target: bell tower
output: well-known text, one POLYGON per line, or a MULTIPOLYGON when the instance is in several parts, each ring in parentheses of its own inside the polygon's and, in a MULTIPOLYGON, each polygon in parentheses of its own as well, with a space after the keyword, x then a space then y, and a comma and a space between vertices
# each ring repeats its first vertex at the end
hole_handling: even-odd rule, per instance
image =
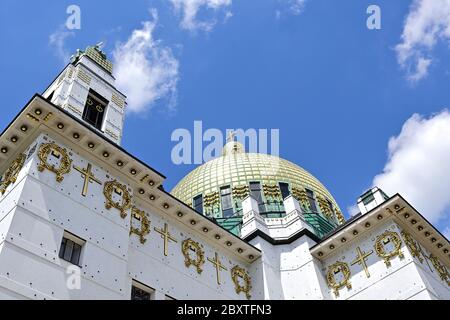
POLYGON ((106 54, 101 50, 102 42, 96 45, 87 47, 84 51, 78 49, 75 55, 72 56, 70 62, 61 73, 45 91, 43 95, 46 99, 78 118, 109 139, 119 145, 121 144, 126 103, 126 96, 120 92, 115 87, 115 79, 112 74, 113 70, 113 66, 111 61, 107 59, 106 54))

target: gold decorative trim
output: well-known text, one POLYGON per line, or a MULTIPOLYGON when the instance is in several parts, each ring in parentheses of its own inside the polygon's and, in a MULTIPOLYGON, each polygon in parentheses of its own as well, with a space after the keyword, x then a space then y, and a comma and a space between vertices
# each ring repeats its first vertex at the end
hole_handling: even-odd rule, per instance
POLYGON ((43 143, 39 148, 38 155, 40 162, 38 165, 38 170, 41 172, 46 169, 56 174, 56 181, 59 183, 63 181, 64 175, 70 172, 71 168, 72 160, 69 156, 65 148, 63 148, 52 142, 50 143, 43 143), (59 167, 57 167, 48 163, 48 158, 50 154, 56 157, 60 158, 60 163, 59 167))
POLYGON ((168 256, 168 245, 170 241, 177 243, 179 241, 173 237, 172 236, 169 231, 167 223, 164 223, 164 229, 159 229, 155 227, 154 230, 160 234, 164 242, 164 247, 163 251, 165 256, 168 256))
POLYGON ((91 79, 91 78, 87 73, 80 69, 78 72, 78 78, 87 84, 90 85, 91 79))
POLYGON ((227 271, 228 269, 223 265, 222 264, 219 258, 219 255, 216 251, 213 259, 209 257, 206 259, 215 267, 216 271, 216 276, 217 284, 219 285, 221 284, 220 279, 220 271, 222 270, 227 271))
POLYGON ((90 47, 86 48, 85 54, 96 62, 102 67, 110 73, 112 74, 113 67, 112 62, 107 59, 106 60, 106 55, 100 50, 98 46, 94 46, 96 47, 90 47))
POLYGON ((402 235, 406 245, 411 253, 412 256, 418 258, 418 260, 422 263, 423 263, 423 259, 421 255, 421 251, 417 244, 413 238, 410 234, 403 230, 401 231, 401 235, 402 235))
POLYGON ((67 75, 67 78, 72 78, 73 74, 73 68, 70 68, 67 75))
POLYGON ((345 219, 341 211, 337 209, 335 210, 335 215, 337 219, 339 224, 341 224, 345 223, 345 219))
POLYGON ((124 106, 124 100, 122 99, 117 95, 113 93, 112 96, 111 101, 115 103, 115 104, 121 108, 125 107, 124 106))
POLYGON ((14 184, 16 182, 18 175, 23 167, 24 164, 26 159, 26 155, 24 154, 20 154, 11 164, 8 169, 7 169, 1 182, 0 183, 0 193, 3 195, 10 184, 14 184))
POLYGON ((403 260, 404 256, 401 250, 402 241, 397 233, 392 231, 386 231, 377 237, 374 247, 376 252, 379 257, 383 259, 387 267, 392 266, 390 261, 393 257, 398 256, 403 260), (386 252, 385 248, 385 244, 387 244, 392 241, 395 248, 389 252, 386 252))
POLYGON ((236 199, 238 198, 242 200, 243 199, 247 197, 250 194, 249 187, 248 185, 243 185, 239 186, 236 186, 232 188, 233 198, 236 199))
POLYGON ((323 214, 327 216, 328 218, 332 218, 333 213, 326 199, 319 195, 317 195, 316 197, 320 208, 323 214))
POLYGON ((219 204, 219 193, 216 191, 205 195, 203 201, 205 207, 212 206, 219 204))
POLYGON ((450 286, 450 275, 448 271, 445 266, 445 265, 442 264, 437 257, 432 254, 429 255, 429 260, 432 262, 433 266, 438 273, 439 273, 440 279, 444 281, 450 286))
POLYGON ((52 118, 53 114, 52 112, 48 112, 47 114, 43 119, 44 122, 46 122, 52 118))
POLYGON ((138 235, 140 239, 140 243, 143 244, 148 240, 144 237, 150 233, 150 222, 145 212, 133 206, 131 211, 132 217, 140 221, 141 226, 142 227, 138 228, 133 227, 131 221, 130 224, 130 230, 129 235, 134 234, 138 235))
POLYGON ((251 284, 251 279, 246 270, 236 265, 231 270, 231 274, 232 280, 235 286, 235 290, 238 295, 241 291, 245 293, 247 299, 250 299, 251 297, 250 291, 252 287, 251 284), (240 284, 239 279, 240 277, 244 282, 243 286, 240 284))
POLYGON ((121 218, 125 218, 127 215, 126 211, 131 207, 131 197, 129 193, 126 188, 126 186, 121 184, 118 181, 114 180, 113 181, 109 181, 105 183, 103 193, 106 199, 105 208, 109 210, 113 207, 119 210, 121 218), (112 196, 113 192, 119 193, 122 197, 122 203, 117 202, 113 201, 112 196))
POLYGON ((106 129, 105 132, 115 139, 119 139, 118 135, 117 135, 110 130, 108 129, 106 129))
POLYGON ((350 269, 347 263, 339 261, 338 261, 328 267, 327 277, 327 282, 329 287, 333 289, 336 297, 339 297, 339 290, 344 287, 346 287, 350 290, 352 288, 351 283, 349 281, 351 274, 350 269), (342 275, 343 273, 344 279, 339 282, 336 282, 335 275, 336 274, 340 273, 341 271, 342 275))
POLYGON ((35 121, 35 122, 39 122, 40 121, 39 118, 36 117, 30 113, 26 113, 28 114, 26 116, 31 119, 35 121))
POLYGON ((301 189, 294 187, 292 187, 292 196, 306 208, 309 208, 309 203, 308 198, 306 192, 303 188, 301 189))
POLYGON ((190 267, 191 265, 195 266, 198 274, 202 274, 202 270, 201 266, 205 263, 204 252, 201 247, 201 245, 190 238, 185 240, 182 243, 182 252, 185 259, 185 265, 186 267, 190 267), (194 259, 190 257, 190 253, 191 251, 195 252, 196 256, 196 258, 194 259))
POLYGON ((272 185, 264 184, 263 186, 263 190, 265 197, 270 197, 274 199, 281 199, 281 192, 278 186, 276 185, 272 185))

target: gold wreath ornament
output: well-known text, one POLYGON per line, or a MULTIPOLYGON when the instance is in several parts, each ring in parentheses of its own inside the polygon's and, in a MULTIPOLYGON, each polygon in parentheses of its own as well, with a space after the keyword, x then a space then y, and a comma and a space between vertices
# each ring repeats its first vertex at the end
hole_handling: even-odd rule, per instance
POLYGON ((56 181, 59 183, 63 181, 64 175, 70 172, 71 168, 72 160, 69 156, 65 148, 63 148, 52 142, 50 143, 44 143, 39 147, 38 156, 40 162, 38 165, 38 170, 41 172, 46 169, 56 174, 56 181), (48 163, 48 156, 52 155, 60 159, 60 163, 58 167, 52 164, 48 163))
POLYGON ((231 270, 231 274, 232 280, 235 286, 235 290, 238 295, 241 291, 245 293, 247 299, 250 299, 251 297, 250 291, 252 287, 251 286, 251 279, 246 270, 236 265, 231 270), (243 279, 244 284, 243 285, 239 282, 239 278, 243 279))
POLYGON ((185 259, 185 265, 186 267, 190 267, 191 265, 195 266, 198 274, 201 274, 202 270, 201 266, 205 263, 204 252, 201 247, 201 245, 190 238, 185 240, 182 243, 182 252, 185 259), (194 252, 196 256, 195 259, 190 256, 190 252, 194 252))
POLYGON ((391 231, 386 231, 377 237, 374 245, 376 253, 379 257, 383 259, 387 267, 392 266, 390 261, 393 257, 398 256, 402 259, 404 258, 401 248, 402 242, 399 235, 395 232, 391 231), (385 246, 388 242, 392 242, 394 247, 391 251, 386 251, 385 246))
POLYGON ((11 164, 10 166, 5 173, 3 179, 0 183, 0 193, 3 195, 10 184, 14 184, 16 181, 19 173, 21 169, 22 169, 26 159, 26 155, 24 154, 20 154, 11 164))
POLYGON ((146 240, 145 236, 150 233, 150 222, 145 212, 133 206, 132 211, 132 217, 133 217, 139 221, 140 221, 140 228, 134 228, 130 222, 130 230, 129 235, 134 234, 138 235, 140 239, 140 243, 143 244, 145 243, 147 239, 146 240))
POLYGON ((326 276, 327 282, 329 287, 333 289, 336 297, 339 297, 339 289, 346 287, 349 289, 353 288, 352 287, 349 281, 351 274, 350 269, 347 263, 338 261, 328 267, 327 278, 326 276), (337 282, 335 276, 335 274, 342 273, 344 278, 341 281, 337 282))
POLYGON ((103 193, 106 199, 105 208, 109 210, 113 207, 119 210, 121 218, 125 218, 127 215, 126 211, 130 208, 132 204, 131 197, 129 193, 126 188, 126 186, 121 184, 117 180, 113 180, 105 183, 103 193), (122 196, 122 202, 115 202, 112 197, 114 192, 122 196))

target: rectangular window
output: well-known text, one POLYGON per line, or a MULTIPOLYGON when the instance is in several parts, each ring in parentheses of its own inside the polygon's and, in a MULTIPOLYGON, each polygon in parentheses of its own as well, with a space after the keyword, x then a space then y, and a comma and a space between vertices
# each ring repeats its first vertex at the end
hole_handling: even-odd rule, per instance
POLYGON ((289 196, 290 195, 289 184, 287 183, 279 183, 279 185, 281 193, 283 200, 289 196))
POLYGON ((331 212, 334 213, 334 210, 333 205, 331 201, 327 199, 327 203, 329 208, 330 208, 331 212))
POLYGON ((363 199, 362 200, 364 205, 366 205, 373 201, 375 199, 373 194, 371 190, 370 192, 363 195, 363 199))
POLYGON ((59 253, 60 258, 78 266, 79 265, 82 248, 85 242, 83 239, 77 237, 69 232, 65 231, 62 240, 59 253))
POLYGON ((193 198, 193 208, 198 212, 203 214, 203 204, 202 195, 199 195, 193 198))
POLYGON ((104 115, 106 112, 106 108, 109 102, 109 101, 104 98, 96 92, 90 88, 88 95, 85 106, 82 118, 88 123, 100 130, 101 130, 103 122, 104 115))
POLYGON ((221 195, 222 215, 222 217, 226 218, 227 217, 231 217, 233 214, 233 208, 231 194, 231 190, 230 186, 225 186, 220 189, 221 195))
POLYGON ((311 211, 317 213, 318 211, 317 209, 315 200, 313 191, 308 189, 305 189, 308 199, 311 211))
POLYGON ((152 300, 154 292, 154 289, 151 288, 137 281, 133 280, 132 285, 131 296, 131 300, 152 300))
POLYGON ((260 213, 262 213, 266 211, 264 206, 263 197, 262 199, 261 184, 258 182, 250 182, 250 193, 253 198, 257 201, 260 213))

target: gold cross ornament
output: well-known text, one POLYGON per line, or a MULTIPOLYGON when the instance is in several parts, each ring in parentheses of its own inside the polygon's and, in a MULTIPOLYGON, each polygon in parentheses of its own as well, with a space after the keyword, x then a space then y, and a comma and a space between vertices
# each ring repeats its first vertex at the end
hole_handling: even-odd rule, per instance
POLYGON ((226 271, 227 269, 221 263, 219 259, 218 254, 219 253, 215 252, 215 257, 216 258, 212 259, 208 257, 208 261, 212 263, 214 266, 216 270, 217 284, 220 285, 220 273, 221 269, 226 271))
POLYGON ((353 265, 358 264, 362 265, 363 268, 368 279, 370 277, 370 273, 369 273, 367 264, 366 263, 367 257, 371 255, 373 252, 373 250, 370 250, 372 251, 366 253, 361 251, 360 247, 357 247, 356 252, 357 250, 357 255, 355 260, 350 264, 353 265))
POLYGON ((176 239, 172 237, 168 230, 168 226, 166 222, 164 225, 164 229, 157 229, 155 226, 154 230, 159 233, 161 234, 161 238, 164 239, 164 255, 167 256, 168 254, 168 242, 171 241, 172 241, 176 243, 177 241, 176 239))
POLYGON ((84 176, 84 181, 82 193, 82 196, 86 196, 87 195, 89 183, 95 182, 101 185, 102 184, 94 175, 91 170, 92 168, 92 166, 89 162, 86 169, 74 166, 74 169, 80 172, 82 176, 83 178, 84 176))

